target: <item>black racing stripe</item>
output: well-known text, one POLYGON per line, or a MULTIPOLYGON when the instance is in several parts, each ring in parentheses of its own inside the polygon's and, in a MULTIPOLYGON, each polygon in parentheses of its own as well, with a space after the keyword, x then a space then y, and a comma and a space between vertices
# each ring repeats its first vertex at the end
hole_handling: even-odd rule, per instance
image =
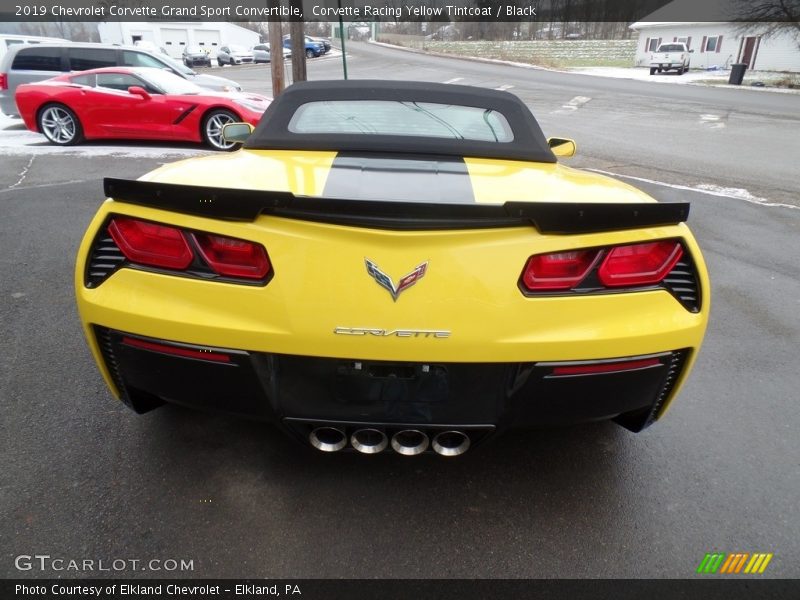
POLYGON ((196 109, 198 105, 197 104, 193 105, 192 105, 187 109, 180 115, 178 117, 174 122, 173 120, 173 124, 176 125, 180 123, 190 114, 196 109))
POLYGON ((322 196, 328 198, 372 201, 469 204, 475 201, 470 177, 464 159, 456 157, 437 157, 386 153, 366 155, 351 153, 340 153, 334 160, 327 178, 322 196))

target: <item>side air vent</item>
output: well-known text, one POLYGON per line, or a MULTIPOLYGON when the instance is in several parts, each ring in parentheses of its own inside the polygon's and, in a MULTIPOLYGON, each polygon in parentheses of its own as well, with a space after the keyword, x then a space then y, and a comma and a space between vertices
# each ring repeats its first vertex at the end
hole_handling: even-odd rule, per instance
POLYGON ((89 288, 93 288, 99 285, 120 267, 126 260, 124 255, 109 234, 105 226, 95 239, 92 247, 87 265, 85 279, 85 285, 89 288))
POLYGON ((670 395, 683 368, 688 354, 686 350, 672 352, 667 374, 658 396, 651 409, 644 426, 646 427, 654 422, 664 403, 670 395))
POLYGON ((671 353, 669 358, 668 369, 655 400, 651 406, 647 408, 620 415, 613 420, 628 430, 635 432, 641 431, 654 423, 658 414, 666 401, 670 396, 683 369, 689 354, 689 350, 679 350, 671 353))
POLYGON ((95 325, 94 329, 98 344, 100 350, 107 368, 120 395, 123 402, 130 407, 131 403, 122 377, 114 351, 110 332, 107 328, 95 325))
POLYGON ((700 288, 694 263, 690 255, 687 250, 683 255, 678 263, 676 264, 663 281, 663 285, 689 310, 693 312, 698 312, 701 303, 700 288))

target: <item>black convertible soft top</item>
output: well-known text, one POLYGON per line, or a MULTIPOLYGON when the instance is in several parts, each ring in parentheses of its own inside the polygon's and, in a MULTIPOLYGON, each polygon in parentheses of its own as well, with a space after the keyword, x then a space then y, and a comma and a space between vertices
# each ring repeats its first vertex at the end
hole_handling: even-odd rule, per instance
POLYGON ((507 92, 467 86, 422 82, 370 80, 324 81, 298 82, 287 88, 269 107, 245 145, 246 149, 285 150, 312 150, 365 153, 380 152, 487 158, 554 163, 556 159, 532 113, 518 97, 507 92), (504 117, 513 135, 510 141, 459 139, 420 135, 388 135, 380 133, 302 133, 290 130, 290 124, 300 108, 307 104, 327 101, 382 101, 478 108, 498 113, 504 117))

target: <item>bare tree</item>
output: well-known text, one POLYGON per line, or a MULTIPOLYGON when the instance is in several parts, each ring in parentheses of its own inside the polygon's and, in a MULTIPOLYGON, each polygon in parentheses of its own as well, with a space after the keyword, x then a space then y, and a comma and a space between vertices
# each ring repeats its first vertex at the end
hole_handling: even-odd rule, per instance
POLYGON ((800 49, 800 0, 736 0, 736 20, 739 24, 736 29, 740 35, 757 33, 763 38, 767 38, 784 33, 789 34, 800 49))

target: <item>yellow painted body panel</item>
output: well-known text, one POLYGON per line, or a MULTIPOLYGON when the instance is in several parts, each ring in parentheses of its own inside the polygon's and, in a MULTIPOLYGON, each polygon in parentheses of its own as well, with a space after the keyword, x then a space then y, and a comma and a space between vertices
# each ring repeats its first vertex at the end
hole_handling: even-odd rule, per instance
MULTIPOLYGON (((456 231, 390 231, 330 225, 261 215, 255 222, 233 222, 185 215, 108 200, 101 206, 80 247, 75 280, 79 310, 92 351, 110 387, 114 389, 89 328, 91 323, 145 336, 209 346, 310 356, 418 362, 523 362, 596 359, 648 354, 683 348, 699 349, 706 326, 710 300, 708 276, 698 246, 685 225, 581 235, 542 235, 533 227, 456 231), (275 275, 265 287, 212 282, 122 268, 94 290, 83 284, 86 257, 96 232, 111 212, 259 242, 267 248, 275 275), (662 238, 682 238, 697 264, 703 293, 701 311, 691 314, 667 290, 575 296, 525 297, 516 286, 527 258, 534 254, 662 238), (427 274, 395 300, 367 274, 364 258, 372 260, 395 281, 428 260, 427 274), (335 327, 450 330, 449 338, 334 335, 335 327)), ((282 190, 304 195, 321 195, 334 152, 240 152, 171 164, 147 175, 144 179, 187 184, 282 190)), ((466 160, 477 202, 536 201, 653 201, 646 194, 611 179, 553 165, 470 159, 466 160)), ((685 373, 689 371, 696 353, 692 352, 685 373)))

